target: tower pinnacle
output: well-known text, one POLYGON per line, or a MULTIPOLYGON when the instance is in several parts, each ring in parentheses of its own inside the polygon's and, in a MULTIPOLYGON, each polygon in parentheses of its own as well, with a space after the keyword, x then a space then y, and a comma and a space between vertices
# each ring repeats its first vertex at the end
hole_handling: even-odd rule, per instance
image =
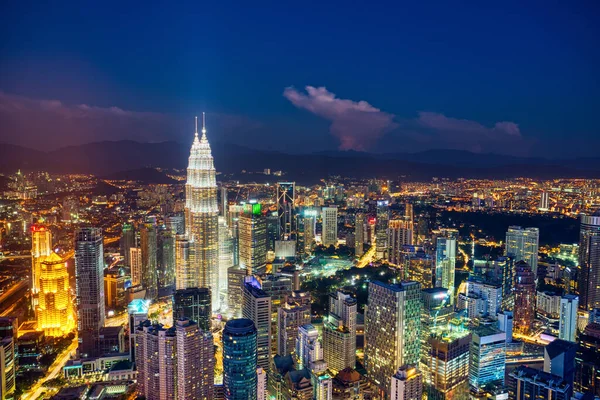
POLYGON ((195 135, 197 139, 198 133, 198 119, 196 115, 195 118, 195 135))
POLYGON ((203 112, 202 115, 202 129, 203 137, 206 133, 205 122, 205 112, 203 112))

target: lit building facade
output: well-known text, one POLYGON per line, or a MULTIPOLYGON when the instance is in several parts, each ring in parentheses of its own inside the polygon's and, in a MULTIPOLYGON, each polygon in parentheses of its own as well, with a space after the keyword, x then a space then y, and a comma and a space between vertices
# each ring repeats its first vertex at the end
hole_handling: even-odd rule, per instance
POLYGON ((530 266, 525 261, 518 261, 515 266, 515 272, 514 295, 515 302, 514 311, 514 330, 519 333, 528 334, 532 328, 534 317, 535 293, 535 276, 530 266))
POLYGON ((376 244, 375 242, 376 250, 376 259, 387 259, 388 245, 388 234, 390 214, 389 207, 389 202, 386 200, 378 200, 376 208, 376 221, 375 230, 376 244))
POLYGON ((355 216, 355 257, 361 257, 364 253, 364 245, 366 237, 366 228, 365 224, 366 224, 365 214, 362 212, 357 212, 355 216))
POLYGON ((337 207, 322 207, 322 236, 321 240, 323 245, 327 247, 332 245, 335 246, 337 245, 337 236, 338 234, 337 217, 338 212, 337 207))
MULTIPOLYGON (((299 327, 310 323, 311 315, 310 302, 296 302, 291 295, 285 303, 277 309, 277 354, 281 356, 291 355, 295 352, 299 327)), ((310 299, 310 294, 307 292, 303 292, 305 298, 310 299)))
POLYGON ((323 351, 319 337, 319 331, 311 324, 306 324, 299 327, 297 336, 296 347, 296 364, 298 365, 298 369, 309 368, 313 362, 323 359, 323 351))
POLYGON ((152 223, 144 224, 140 232, 140 243, 142 262, 141 283, 146 292, 146 298, 152 300, 156 299, 158 295, 157 251, 157 233, 156 228, 152 223))
POLYGON ((442 287, 448 289, 450 297, 451 304, 454 304, 455 288, 455 277, 456 257, 457 245, 456 238, 457 232, 449 229, 446 233, 446 237, 438 237, 436 245, 436 261, 435 265, 436 271, 436 287, 442 287))
POLYGON ((296 229, 295 226, 295 217, 294 213, 295 209, 295 182, 279 182, 277 185, 277 204, 279 239, 282 240, 289 240, 296 229))
POLYGON ((389 221, 389 231, 388 242, 389 248, 387 256, 387 260, 391 263, 396 265, 400 265, 403 259, 402 254, 403 254, 404 246, 409 245, 413 245, 413 225, 409 219, 405 218, 403 219, 397 219, 389 221))
POLYGON ((591 215, 582 215, 581 218, 579 248, 579 264, 580 268, 579 279, 579 307, 584 310, 591 310, 596 308, 600 308, 600 209, 591 215))
POLYGON ((209 288, 189 288, 175 291, 173 295, 173 325, 175 325, 179 319, 189 319, 197 323, 200 329, 207 332, 211 331, 211 319, 212 311, 211 302, 212 296, 209 288))
POLYGON ((211 332, 200 329, 196 323, 187 319, 179 319, 175 324, 177 344, 177 399, 195 399, 210 400, 214 398, 214 342, 211 332))
POLYGON ((46 336, 62 336, 71 332, 74 328, 75 323, 73 315, 72 299, 70 294, 69 277, 66 261, 53 252, 41 263, 38 281, 39 285, 37 313, 38 330, 43 330, 46 336))
POLYGON ((348 294, 338 291, 329 295, 329 314, 324 321, 323 328, 323 339, 324 359, 330 369, 336 373, 346 368, 354 368, 356 364, 356 327, 357 305, 356 299, 348 294))
POLYGON ((39 279, 41 271, 41 264, 52 252, 52 236, 50 231, 45 225, 32 225, 31 229, 32 237, 32 248, 31 252, 32 258, 32 298, 34 309, 37 304, 37 296, 40 284, 39 279))
POLYGON ((266 264, 267 248, 267 226, 265 217, 263 216, 260 204, 248 204, 244 206, 244 211, 240 216, 238 221, 239 237, 239 250, 240 266, 246 269, 251 273, 256 272, 264 268, 266 264))
POLYGON ((579 297, 574 295, 566 295, 561 297, 560 304, 559 331, 559 339, 575 342, 577 330, 577 313, 579 302, 579 297))
POLYGON ((397 372, 391 377, 391 391, 390 400, 421 400, 423 393, 423 382, 421 373, 414 367, 404 366, 399 368, 397 372))
POLYGON ((223 377, 225 400, 254 400, 257 396, 257 330, 252 320, 246 319, 234 319, 227 322, 222 334, 223 356, 223 377))
POLYGON ((505 255, 512 257, 515 262, 524 261, 533 269, 534 277, 537 272, 539 239, 539 228, 523 228, 519 226, 510 226, 506 234, 506 240, 505 255))
POLYGON ((271 362, 271 317, 271 297, 264 291, 252 283, 245 283, 243 289, 243 296, 242 317, 251 320, 256 329, 257 355, 257 365, 267 371, 271 362))
POLYGON ((506 354, 506 333, 492 326, 482 325, 472 330, 472 338, 470 351, 469 382, 470 390, 475 393, 479 393, 488 385, 504 385, 506 354))

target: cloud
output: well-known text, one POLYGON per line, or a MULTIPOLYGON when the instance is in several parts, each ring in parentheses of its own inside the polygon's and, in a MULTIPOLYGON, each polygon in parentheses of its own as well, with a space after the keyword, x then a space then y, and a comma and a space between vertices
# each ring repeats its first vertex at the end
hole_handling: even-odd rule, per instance
POLYGON ((339 139, 340 143, 339 148, 343 150, 354 150, 363 151, 373 147, 380 138, 395 127, 394 115, 386 113, 364 101, 356 101, 336 98, 335 94, 322 87, 306 86, 306 94, 299 91, 292 87, 285 88, 283 95, 293 104, 299 108, 305 109, 331 122, 330 131, 332 135, 339 139))
MULTIPOLYGON (((132 140, 143 142, 158 142, 172 140, 185 143, 193 139, 193 121, 192 117, 165 113, 126 110, 118 106, 101 107, 84 104, 69 105, 55 99, 37 99, 0 92, 0 141, 43 150, 50 150, 70 145, 76 145, 101 141, 132 140)), ((218 137, 221 142, 230 136, 256 129, 261 125, 243 116, 215 113, 209 113, 209 140, 218 137)))

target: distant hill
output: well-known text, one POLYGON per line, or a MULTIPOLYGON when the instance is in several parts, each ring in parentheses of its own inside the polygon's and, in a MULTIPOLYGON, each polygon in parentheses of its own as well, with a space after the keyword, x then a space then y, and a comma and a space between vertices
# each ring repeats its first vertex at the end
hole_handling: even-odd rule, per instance
MULTIPOLYGON (((263 175, 240 174, 242 170, 257 172, 268 168, 274 171, 281 170, 286 172, 285 179, 291 179, 303 183, 312 183, 326 177, 336 175, 360 178, 383 177, 393 179, 428 180, 434 177, 459 178, 507 178, 520 177, 543 178, 600 178, 600 158, 549 160, 541 158, 524 158, 494 154, 482 154, 453 150, 433 150, 417 153, 397 153, 379 154, 332 151, 309 154, 286 154, 281 152, 257 150, 235 145, 217 142, 212 145, 215 167, 220 173, 242 177, 244 181, 254 178, 261 181, 270 179, 263 175)), ((153 169, 157 167, 169 169, 186 169, 190 145, 173 142, 153 143, 140 143, 132 141, 106 141, 78 146, 67 147, 47 153, 12 145, 0 144, 0 172, 12 173, 19 169, 26 171, 41 170, 58 173, 89 173, 112 179, 126 179, 139 178, 142 182, 158 181, 166 183, 171 178, 153 169)))

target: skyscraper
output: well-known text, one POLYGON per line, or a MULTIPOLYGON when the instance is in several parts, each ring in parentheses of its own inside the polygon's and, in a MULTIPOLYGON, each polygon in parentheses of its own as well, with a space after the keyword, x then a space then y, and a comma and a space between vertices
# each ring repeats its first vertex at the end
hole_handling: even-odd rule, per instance
POLYGON ((226 218, 222 216, 218 217, 219 227, 219 280, 218 278, 219 287, 214 290, 219 290, 219 297, 221 304, 227 304, 228 273, 228 269, 233 266, 233 239, 226 223, 226 218))
POLYGON ((391 395, 390 399, 397 400, 422 400, 423 388, 422 374, 414 367, 404 366, 399 368, 397 372, 392 376, 391 383, 391 395))
POLYGON ((332 245, 335 246, 337 245, 337 207, 322 207, 322 244, 327 247, 332 245))
POLYGON ((398 265, 402 262, 402 253, 405 245, 413 245, 413 233, 412 224, 407 218, 392 220, 389 223, 389 230, 388 243, 389 247, 387 255, 387 258, 390 263, 398 265))
POLYGON ((129 223, 124 223, 122 227, 122 231, 120 241, 120 253, 124 258, 124 262, 126 266, 131 266, 130 261, 130 250, 132 247, 136 247, 135 239, 135 231, 133 225, 129 223))
POLYGON ((595 308, 600 308, 600 208, 593 215, 582 215, 581 218, 579 248, 579 294, 580 300, 579 307, 584 310, 591 310, 595 308))
POLYGON ((364 253, 364 245, 366 237, 365 226, 366 221, 365 218, 365 214, 362 212, 357 212, 355 216, 355 257, 361 257, 364 253))
POLYGON ((39 273, 39 281, 38 304, 36 312, 38 325, 38 329, 43 330, 46 336, 62 336, 68 334, 73 330, 75 322, 73 316, 72 301, 70 293, 69 276, 66 261, 59 256, 53 252, 41 262, 41 267, 39 273))
POLYGON ((560 306, 559 329, 559 339, 574 342, 577 330, 577 314, 579 299, 576 295, 566 295, 561 297, 560 306))
POLYGON ((546 191, 542 191, 540 195, 540 197, 539 210, 543 211, 547 211, 549 208, 549 193, 546 191))
POLYGON ((388 200, 377 200, 375 233, 376 239, 376 259, 386 259, 388 250, 388 234, 390 214, 388 200))
POLYGON ((216 173, 209 143, 206 136, 205 117, 203 112, 202 137, 198 138, 197 118, 194 141, 191 148, 187 171, 185 216, 186 234, 193 248, 192 257, 190 261, 193 270, 198 271, 198 287, 210 287, 212 291, 212 305, 215 310, 219 308, 218 273, 218 211, 217 196, 216 173))
POLYGON ((268 294, 258 287, 253 283, 245 283, 243 289, 243 299, 242 316, 247 319, 251 320, 257 332, 256 335, 257 348, 256 349, 258 366, 268 371, 271 360, 271 298, 268 294))
POLYGON ((103 236, 100 228, 79 228, 75 234, 75 263, 77 306, 77 322, 79 345, 78 352, 81 357, 98 356, 98 341, 99 329, 104 326, 105 312, 103 275, 104 266, 103 255, 103 236))
POLYGON ((179 290, 188 288, 199 287, 199 276, 196 265, 193 260, 194 248, 194 244, 191 242, 183 235, 178 235, 175 242, 175 277, 176 289, 179 290))
POLYGON ((515 262, 524 261, 531 267, 535 277, 537 272, 538 258, 539 234, 539 228, 523 228, 519 226, 510 226, 506 234, 506 242, 505 255, 511 256, 515 262))
POLYGON ((175 324, 177 341, 177 399, 204 399, 209 400, 213 398, 214 384, 214 344, 213 337, 210 331, 205 331, 199 328, 195 322, 188 319, 178 319, 175 324))
POLYGON ((157 279, 159 288, 163 288, 172 287, 175 283, 175 266, 176 262, 175 249, 175 239, 176 241, 175 233, 171 230, 164 227, 158 231, 157 242, 157 270, 158 274, 157 279))
POLYGON ((176 290, 173 295, 173 326, 180 319, 186 318, 196 322, 202 331, 210 332, 211 324, 211 294, 209 288, 189 288, 185 289, 176 290))
POLYGON ((15 343, 16 337, 5 337, 0 339, 0 399, 12 399, 16 388, 16 371, 17 359, 15 349, 15 343))
POLYGON ((148 319, 149 306, 150 302, 148 300, 140 299, 135 299, 129 303, 127 308, 128 316, 128 324, 130 335, 129 342, 130 362, 136 362, 136 334, 138 333, 137 329, 140 324, 148 319))
POLYGON ((600 397, 600 325, 596 323, 590 323, 578 337, 578 347, 576 353, 576 369, 575 374, 574 389, 579 392, 585 393, 590 392, 600 397))
POLYGON ((391 285, 376 281, 369 282, 368 293, 368 305, 365 317, 365 357, 364 362, 368 377, 379 387, 380 391, 388 395, 391 383, 391 378, 400 367, 407 364, 414 365, 419 362, 420 342, 420 329, 421 295, 420 285, 416 282, 403 282, 398 285, 391 285))
POLYGON ((32 235, 32 248, 31 252, 32 258, 32 296, 34 308, 37 304, 37 294, 39 291, 39 286, 40 284, 39 279, 41 271, 41 263, 52 253, 52 236, 50 231, 45 225, 32 225, 31 229, 32 235))
POLYGON ((284 356, 293 354, 295 351, 299 327, 310 323, 311 310, 310 303, 310 293, 306 292, 295 292, 295 296, 288 296, 287 300, 277 309, 277 355, 284 356))
POLYGON ((277 198, 279 237, 280 240, 289 240, 295 231, 295 219, 294 215, 295 201, 295 182, 279 182, 277 185, 277 198))
POLYGON ((132 286, 138 285, 142 285, 142 255, 141 248, 137 247, 133 247, 129 249, 129 257, 131 278, 131 282, 132 286))
POLYGON ((142 228, 140 234, 140 244, 142 260, 142 280, 141 284, 146 291, 146 298, 152 300, 156 299, 158 296, 158 285, 157 262, 157 236, 156 227, 150 223, 146 223, 142 228))
POLYGON ((535 288, 535 279, 534 274, 529 265, 524 261, 519 261, 515 266, 515 273, 514 296, 515 300, 514 313, 514 330, 520 333, 528 334, 532 327, 534 316, 535 297, 536 293, 535 288))
POLYGON ((331 370, 338 372, 348 367, 353 369, 356 364, 356 325, 357 303, 356 299, 348 294, 338 291, 329 295, 329 315, 325 318, 323 326, 323 341, 324 359, 331 370))
POLYGON ((436 287, 442 287, 448 289, 450 303, 454 305, 455 287, 455 277, 456 255, 457 246, 456 239, 457 231, 449 230, 445 233, 445 237, 437 237, 436 254, 436 287))
POLYGON ((501 331, 497 328, 490 325, 481 325, 473 330, 470 349, 469 382, 470 390, 474 393, 481 393, 486 385, 504 385, 506 354, 506 333, 501 331))
POLYGON ((319 331, 311 324, 307 324, 300 327, 299 326, 296 343, 296 356, 297 364, 299 369, 305 368, 309 368, 312 362, 323 359, 323 350, 319 338, 319 331))
POLYGON ((245 204, 244 211, 240 216, 238 221, 239 231, 239 254, 240 266, 247 269, 251 273, 255 272, 264 268, 266 264, 267 246, 267 231, 266 220, 261 211, 261 204, 245 204))
POLYGON ((227 321, 222 335, 223 345, 223 376, 225 399, 230 400, 255 400, 257 396, 257 331, 252 320, 246 319, 235 319, 227 321))

